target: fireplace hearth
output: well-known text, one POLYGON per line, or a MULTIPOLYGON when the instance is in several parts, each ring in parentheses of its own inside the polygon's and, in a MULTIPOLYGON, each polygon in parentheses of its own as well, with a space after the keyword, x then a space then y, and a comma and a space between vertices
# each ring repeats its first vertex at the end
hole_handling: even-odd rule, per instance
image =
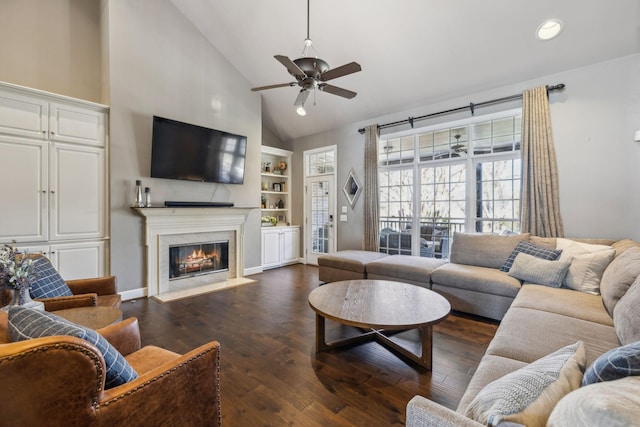
POLYGON ((184 245, 175 245, 169 246, 169 280, 174 280, 201 275, 224 271, 228 271, 229 267, 229 240, 203 243, 196 243, 184 245))

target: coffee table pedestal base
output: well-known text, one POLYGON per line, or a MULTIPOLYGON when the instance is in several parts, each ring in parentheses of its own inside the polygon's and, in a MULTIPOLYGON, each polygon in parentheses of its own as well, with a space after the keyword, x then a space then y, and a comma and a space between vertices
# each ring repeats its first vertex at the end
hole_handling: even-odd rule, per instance
POLYGON ((373 329, 369 331, 353 337, 339 339, 329 342, 326 341, 326 330, 325 323, 326 319, 322 316, 316 313, 316 352, 334 349, 342 347, 351 346, 367 342, 375 341, 384 347, 404 358, 428 370, 432 370, 432 326, 428 325, 417 328, 419 332, 420 338, 421 354, 414 353, 395 342, 384 333, 398 333, 404 331, 391 331, 377 330, 373 329))

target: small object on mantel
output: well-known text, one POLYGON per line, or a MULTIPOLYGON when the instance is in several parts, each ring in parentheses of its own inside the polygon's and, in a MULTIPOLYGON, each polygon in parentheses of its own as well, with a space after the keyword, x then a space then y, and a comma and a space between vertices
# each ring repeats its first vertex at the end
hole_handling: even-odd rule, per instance
POLYGON ((145 207, 150 207, 152 206, 151 199, 151 191, 149 187, 145 187, 145 207))
POLYGON ((134 193, 135 198, 134 200, 133 207, 144 207, 144 203, 142 191, 142 184, 141 180, 136 180, 135 183, 136 183, 135 188, 135 195, 134 193))

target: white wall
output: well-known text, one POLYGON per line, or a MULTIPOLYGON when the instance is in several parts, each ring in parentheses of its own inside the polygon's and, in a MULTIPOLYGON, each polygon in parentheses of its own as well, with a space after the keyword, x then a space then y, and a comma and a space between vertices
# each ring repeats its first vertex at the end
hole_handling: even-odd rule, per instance
MULTIPOLYGON (((550 99, 553 130, 558 162, 561 212, 567 236, 578 237, 632 238, 640 241, 640 227, 636 224, 640 214, 640 175, 638 171, 640 164, 640 143, 633 142, 633 133, 640 128, 640 54, 626 57, 465 96, 433 103, 402 112, 376 118, 331 131, 289 141, 288 148, 294 151, 293 172, 294 179, 303 180, 301 164, 303 150, 334 144, 338 144, 338 206, 347 204, 341 188, 351 167, 363 178, 364 136, 356 131, 368 124, 381 124, 418 116, 514 94, 539 85, 564 83, 568 86, 562 93, 552 93, 550 99)), ((362 235, 362 204, 359 200, 354 211, 349 210, 349 221, 337 223, 339 250, 360 248, 362 235)), ((302 223, 303 200, 301 193, 293 196, 293 214, 295 223, 302 223)), ((467 112, 414 123, 417 128, 470 115, 467 112)), ((475 110, 477 116, 504 108, 514 108, 514 103, 475 110)), ((405 126, 394 130, 409 128, 405 126)))
MULTIPOLYGON (((153 202, 160 203, 166 200, 199 201, 230 201, 241 207, 258 207, 260 191, 260 148, 262 137, 260 96, 250 91, 250 86, 228 62, 178 11, 168 0, 109 0, 107 5, 109 58, 109 103, 111 107, 110 145, 111 149, 111 273, 119 277, 119 291, 138 289, 145 285, 143 222, 129 207, 132 203, 135 180, 140 178, 151 189, 153 202), (248 150, 244 185, 231 185, 177 181, 150 178, 152 115, 160 116, 248 136, 248 150)), ((260 240, 259 209, 249 215, 245 241, 245 268, 260 267, 260 246, 253 243, 260 240)))

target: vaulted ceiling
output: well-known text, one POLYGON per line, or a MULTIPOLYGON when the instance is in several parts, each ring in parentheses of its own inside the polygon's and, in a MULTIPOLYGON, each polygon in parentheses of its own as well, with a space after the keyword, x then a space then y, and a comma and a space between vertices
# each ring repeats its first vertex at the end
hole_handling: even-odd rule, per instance
MULTIPOLYGON (((285 87, 261 92, 264 124, 284 141, 473 92, 489 89, 640 52, 640 0, 532 0, 311 0, 310 17, 310 35, 318 56, 333 68, 355 60, 363 67, 361 72, 333 80, 332 84, 357 92, 357 96, 350 100, 322 92, 308 98, 306 117, 298 117, 293 106, 299 87, 285 87), (560 19, 564 24, 562 34, 551 41, 538 41, 534 33, 539 24, 550 18, 560 19)), ((307 29, 307 1, 301 0, 170 0, 237 69, 254 87, 294 81, 285 68, 272 57, 278 54, 294 59, 301 56, 307 29)))

